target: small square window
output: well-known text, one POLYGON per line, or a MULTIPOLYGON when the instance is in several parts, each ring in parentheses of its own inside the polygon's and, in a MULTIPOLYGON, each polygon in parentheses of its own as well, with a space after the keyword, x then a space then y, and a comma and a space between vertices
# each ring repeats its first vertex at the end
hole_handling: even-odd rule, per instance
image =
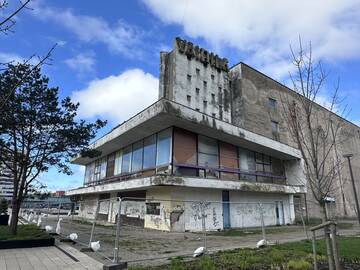
POLYGON ((204 88, 208 87, 207 86, 207 81, 203 81, 204 88))
POLYGON ((215 78, 215 77, 212 73, 211 75, 211 79, 214 80, 215 78))
POLYGON ((268 101, 268 107, 271 109, 275 109, 276 107, 277 101, 275 99, 271 98, 269 98, 268 101))
POLYGON ((191 102, 191 96, 189 95, 187 95, 187 101, 190 102, 191 102))
POLYGON ((160 215, 160 203, 146 203, 146 214, 149 215, 160 215))
POLYGON ((204 108, 208 107, 207 106, 207 101, 205 99, 203 102, 204 108))
POLYGON ((187 80, 190 81, 191 81, 191 78, 192 76, 188 74, 187 76, 187 80))
POLYGON ((200 112, 200 109, 198 108, 194 109, 199 112, 200 112))
POLYGON ((218 87, 219 92, 221 93, 222 92, 222 88, 220 87, 218 87))
POLYGON ((215 119, 216 115, 215 113, 214 113, 212 113, 212 117, 214 117, 215 119))
POLYGON ((200 91, 200 89, 198 88, 196 88, 196 94, 199 95, 200 91))
POLYGON ((271 121, 271 125, 272 131, 273 133, 277 133, 278 131, 278 122, 276 121, 271 121))
POLYGON ((200 75, 200 69, 198 68, 196 68, 196 74, 199 75, 200 75))
POLYGON ((212 93, 211 96, 213 102, 215 102, 215 94, 212 93))

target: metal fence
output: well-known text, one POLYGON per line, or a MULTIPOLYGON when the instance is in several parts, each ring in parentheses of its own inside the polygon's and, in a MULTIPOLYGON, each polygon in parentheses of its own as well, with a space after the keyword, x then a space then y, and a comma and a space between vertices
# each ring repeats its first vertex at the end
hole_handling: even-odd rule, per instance
MULTIPOLYGON (((273 230, 268 226, 286 225, 292 223, 295 219, 294 207, 287 201, 265 202, 233 202, 194 200, 169 200, 161 198, 124 198, 117 197, 102 200, 94 199, 63 205, 59 204, 57 208, 46 205, 39 208, 28 208, 21 211, 21 217, 31 223, 37 224, 51 233, 59 234, 63 239, 72 240, 86 249, 92 250, 105 261, 112 262, 126 261, 133 264, 145 262, 149 264, 161 263, 172 257, 183 256, 194 256, 194 250, 211 253, 219 250, 243 247, 255 247, 260 240, 276 242, 280 239, 280 235, 267 235, 267 230, 273 230), (230 228, 239 228, 235 230, 223 230, 230 228)), ((303 227, 299 226, 300 234, 303 227)))

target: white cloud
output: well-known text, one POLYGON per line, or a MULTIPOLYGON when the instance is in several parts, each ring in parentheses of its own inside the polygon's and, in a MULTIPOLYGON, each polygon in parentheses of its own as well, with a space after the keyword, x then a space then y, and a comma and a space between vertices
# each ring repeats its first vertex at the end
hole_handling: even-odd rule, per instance
POLYGON ((23 59, 20 55, 12 53, 8 53, 0 52, 0 63, 19 63, 24 61, 24 57, 23 59))
POLYGON ((77 72, 81 75, 84 75, 88 73, 93 73, 94 71, 95 59, 95 55, 92 51, 88 53, 81 53, 71 58, 64 60, 64 63, 70 68, 77 72))
POLYGON ((139 69, 131 69, 117 75, 91 81, 85 89, 73 92, 72 96, 72 100, 80 102, 79 116, 84 118, 99 117, 110 120, 115 123, 119 123, 126 120, 146 107, 150 105, 157 100, 158 94, 158 79, 154 77, 154 76, 139 69))
POLYGON ((111 25, 101 17, 82 15, 76 14, 70 9, 63 9, 45 6, 43 1, 38 1, 32 3, 34 10, 30 13, 40 20, 51 21, 55 22, 72 32, 78 39, 84 42, 97 42, 105 44, 111 51, 124 54, 131 57, 137 56, 140 52, 136 50, 132 50, 133 46, 139 42, 139 39, 142 34, 140 30, 132 26, 131 26, 120 20, 113 25, 111 25))
POLYGON ((181 25, 187 35, 193 38, 202 37, 214 47, 227 46, 240 50, 243 54, 250 55, 249 59, 241 59, 248 61, 252 64, 263 67, 265 71, 273 73, 279 76, 287 73, 287 67, 284 63, 284 59, 288 59, 289 53, 289 44, 297 45, 299 34, 304 41, 312 41, 314 55, 329 60, 334 60, 347 58, 360 57, 360 47, 358 43, 360 36, 360 1, 356 0, 319 0, 315 1, 311 0, 295 1, 283 0, 271 1, 255 0, 249 1, 231 0, 215 1, 203 0, 191 1, 143 0, 153 13, 166 23, 173 23, 181 25))

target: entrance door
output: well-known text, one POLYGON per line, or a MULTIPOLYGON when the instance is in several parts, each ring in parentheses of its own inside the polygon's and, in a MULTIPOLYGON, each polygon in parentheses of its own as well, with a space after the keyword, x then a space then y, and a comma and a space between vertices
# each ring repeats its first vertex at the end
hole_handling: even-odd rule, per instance
POLYGON ((223 209, 223 225, 224 229, 230 228, 230 212, 229 195, 229 191, 222 191, 222 195, 223 209))
POLYGON ((284 225, 285 223, 284 217, 284 213, 283 202, 281 201, 277 201, 276 204, 276 224, 279 225, 284 225))

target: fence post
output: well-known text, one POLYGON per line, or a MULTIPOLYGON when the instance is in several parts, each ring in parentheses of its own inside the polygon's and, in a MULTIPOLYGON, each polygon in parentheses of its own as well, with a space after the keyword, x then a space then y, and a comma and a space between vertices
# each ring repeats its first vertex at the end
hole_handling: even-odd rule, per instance
POLYGON ((61 203, 59 203, 58 208, 58 221, 60 217, 60 213, 61 203))
POLYGON ((265 227, 263 213, 263 208, 261 203, 259 203, 260 213, 261 222, 262 230, 262 235, 265 242, 266 243, 267 239, 266 241, 266 236, 265 227))
POLYGON ((92 224, 91 232, 89 242, 89 246, 91 249, 91 243, 93 239, 93 236, 95 228, 97 218, 99 210, 100 202, 100 200, 97 201, 97 206, 96 208, 94 220, 92 224))
POLYGON ((300 204, 300 208, 301 212, 300 210, 301 219, 303 227, 307 240, 309 240, 309 238, 305 223, 303 216, 303 209, 300 204))
POLYGON ((117 219, 116 236, 115 240, 114 255, 114 261, 115 263, 119 263, 119 253, 120 243, 119 239, 120 235, 121 217, 121 208, 122 200, 119 196, 119 203, 117 219))
POLYGON ((312 242, 313 254, 314 266, 314 270, 317 270, 317 260, 316 245, 316 232, 315 230, 313 231, 312 242))
POLYGON ((334 224, 332 224, 328 227, 330 227, 331 238, 333 254, 334 257, 335 267, 336 270, 340 270, 340 264, 338 256, 337 246, 336 239, 336 225, 334 224))
POLYGON ((206 252, 207 248, 207 241, 206 228, 205 211, 205 203, 203 200, 200 205, 201 207, 202 223, 203 239, 203 244, 206 252))

